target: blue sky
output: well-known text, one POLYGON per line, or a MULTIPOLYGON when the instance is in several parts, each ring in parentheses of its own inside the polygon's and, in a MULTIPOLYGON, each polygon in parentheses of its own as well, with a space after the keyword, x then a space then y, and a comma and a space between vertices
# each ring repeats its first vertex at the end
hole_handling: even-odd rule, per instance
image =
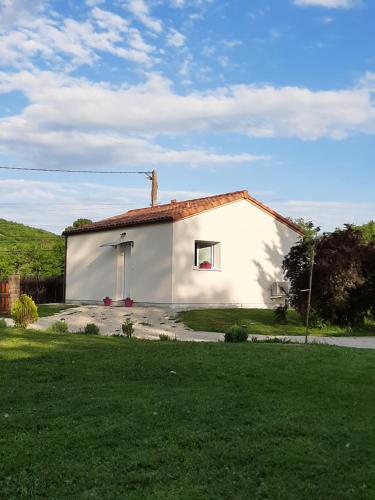
MULTIPOLYGON (((158 168, 161 202, 243 189, 286 216, 310 218, 327 230, 348 222, 364 222, 375 217, 375 172, 374 167, 375 101, 374 1, 366 0, 109 0, 66 1, 28 0, 0 0, 0 164, 12 166, 105 170, 110 169, 140 170, 158 168)), ((144 176, 117 176, 0 171, 0 216, 59 232, 77 217, 101 218, 149 203, 149 183, 144 176)))

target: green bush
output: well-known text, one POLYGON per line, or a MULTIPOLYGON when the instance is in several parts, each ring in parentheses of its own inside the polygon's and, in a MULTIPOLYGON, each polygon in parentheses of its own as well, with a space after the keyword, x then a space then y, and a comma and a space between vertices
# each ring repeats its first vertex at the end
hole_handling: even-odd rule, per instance
POLYGON ((25 294, 22 294, 19 299, 16 300, 12 308, 11 315, 14 321, 16 327, 21 327, 26 328, 30 324, 34 323, 38 318, 38 314, 37 307, 35 303, 32 298, 25 294))
POLYGON ((48 329, 49 333, 64 334, 69 333, 68 326, 65 321, 55 321, 48 329))
POLYGON ((274 316, 277 324, 287 324, 287 317, 288 305, 283 305, 285 306, 279 305, 273 311, 274 316))
MULTIPOLYGON (((310 327, 322 329, 326 328, 329 323, 328 323, 319 317, 318 313, 313 309, 312 308, 310 313, 309 320, 310 327)), ((306 318, 304 315, 303 320, 304 324, 306 322, 306 318)))
POLYGON ((7 324, 4 318, 3 320, 1 317, 0 322, 0 328, 6 328, 7 324))
POLYGON ((239 325, 235 324, 235 325, 230 326, 225 333, 224 340, 226 342, 230 342, 234 343, 241 342, 246 342, 249 334, 247 328, 244 326, 239 325))
POLYGON ((287 344, 291 343, 291 340, 286 338, 287 337, 271 337, 259 338, 255 336, 252 336, 251 339, 252 342, 257 343, 257 342, 264 343, 269 343, 274 344, 272 343, 281 344, 287 344))
POLYGON ((165 334, 160 334, 159 336, 159 340, 162 341, 170 341, 171 339, 169 335, 165 334))
POLYGON ((94 323, 87 323, 84 329, 84 333, 91 335, 98 335, 100 332, 100 328, 94 323))
POLYGON ((291 343, 290 339, 288 339, 285 337, 268 337, 264 340, 261 341, 264 343, 269 343, 274 344, 272 343, 279 344, 287 344, 291 343))
POLYGON ((122 324, 122 330, 123 334, 127 336, 129 338, 131 338, 134 332, 134 328, 133 324, 129 318, 127 318, 125 322, 125 323, 122 324))

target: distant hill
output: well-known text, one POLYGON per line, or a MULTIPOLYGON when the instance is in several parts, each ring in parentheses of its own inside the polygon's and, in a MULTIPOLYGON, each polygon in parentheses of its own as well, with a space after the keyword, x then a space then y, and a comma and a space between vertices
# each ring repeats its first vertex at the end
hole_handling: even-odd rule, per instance
POLYGON ((11 274, 18 270, 23 276, 38 276, 42 277, 51 276, 59 276, 63 274, 64 247, 64 241, 62 237, 50 232, 18 223, 0 219, 0 279, 4 279, 11 274))

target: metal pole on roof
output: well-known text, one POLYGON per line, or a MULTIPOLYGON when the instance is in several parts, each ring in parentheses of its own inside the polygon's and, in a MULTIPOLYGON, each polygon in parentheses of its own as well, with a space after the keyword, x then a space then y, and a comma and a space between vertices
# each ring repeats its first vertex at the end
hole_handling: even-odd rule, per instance
POLYGON ((155 169, 151 172, 151 180, 152 184, 151 193, 151 206, 153 207, 157 205, 158 201, 157 202, 158 188, 158 184, 157 173, 155 169))

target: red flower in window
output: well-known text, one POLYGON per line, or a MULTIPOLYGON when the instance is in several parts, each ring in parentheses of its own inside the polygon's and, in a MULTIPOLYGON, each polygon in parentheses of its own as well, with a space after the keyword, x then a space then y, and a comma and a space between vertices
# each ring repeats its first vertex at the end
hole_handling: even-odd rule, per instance
POLYGON ((207 261, 202 261, 204 262, 200 263, 199 268, 202 269, 212 269, 212 265, 211 263, 207 261))

